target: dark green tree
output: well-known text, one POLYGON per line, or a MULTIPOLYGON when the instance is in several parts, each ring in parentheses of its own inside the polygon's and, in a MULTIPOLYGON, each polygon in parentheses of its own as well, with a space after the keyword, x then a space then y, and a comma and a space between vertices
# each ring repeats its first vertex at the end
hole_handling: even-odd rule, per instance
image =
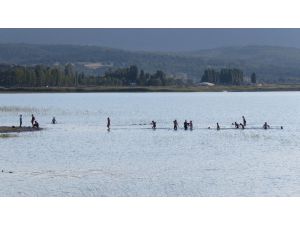
POLYGON ((254 73, 252 73, 251 76, 251 83, 256 84, 257 80, 256 78, 256 74, 254 73))

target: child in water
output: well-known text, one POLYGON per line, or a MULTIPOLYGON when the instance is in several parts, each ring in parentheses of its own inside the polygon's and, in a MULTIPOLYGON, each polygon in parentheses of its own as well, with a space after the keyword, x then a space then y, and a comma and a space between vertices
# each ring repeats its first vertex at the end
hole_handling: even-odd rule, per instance
POLYGON ((35 128, 39 128, 39 124, 35 119, 33 126, 35 128))

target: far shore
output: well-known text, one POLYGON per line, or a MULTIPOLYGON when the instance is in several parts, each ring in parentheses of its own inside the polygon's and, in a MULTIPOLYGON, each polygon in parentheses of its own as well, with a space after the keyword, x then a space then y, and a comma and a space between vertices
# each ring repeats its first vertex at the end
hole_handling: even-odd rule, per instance
POLYGON ((256 92, 279 91, 300 91, 300 84, 266 84, 259 86, 218 86, 220 85, 212 86, 186 86, 182 87, 174 86, 158 86, 143 87, 139 86, 117 87, 91 86, 69 87, 9 87, 11 88, 0 87, 0 93, 75 93, 102 92, 256 92))

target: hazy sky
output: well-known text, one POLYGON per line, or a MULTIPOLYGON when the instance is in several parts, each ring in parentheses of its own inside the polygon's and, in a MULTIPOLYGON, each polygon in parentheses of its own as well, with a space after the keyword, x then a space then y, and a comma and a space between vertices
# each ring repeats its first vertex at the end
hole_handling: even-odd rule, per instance
POLYGON ((300 48, 300 29, 0 29, 0 43, 13 43, 54 44, 68 44, 95 45, 132 50, 163 51, 187 51, 204 49, 229 46, 260 45, 267 45, 297 47, 300 48))

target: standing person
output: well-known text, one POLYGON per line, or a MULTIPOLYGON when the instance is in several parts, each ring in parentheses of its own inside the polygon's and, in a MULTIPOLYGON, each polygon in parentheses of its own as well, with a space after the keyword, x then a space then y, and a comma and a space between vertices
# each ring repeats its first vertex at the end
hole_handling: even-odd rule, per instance
POLYGON ((151 122, 152 126, 152 129, 156 129, 156 122, 154 121, 151 122))
POLYGON ((187 120, 185 120, 184 125, 184 129, 187 130, 188 129, 188 125, 187 120))
POLYGON ((174 126, 174 130, 177 130, 178 126, 178 123, 176 119, 173 121, 174 126))
POLYGON ((189 122, 190 130, 193 130, 193 125, 192 121, 189 122))
POLYGON ((35 118, 33 114, 32 114, 31 123, 33 127, 35 120, 35 118))
POLYGON ((267 124, 267 123, 266 121, 263 126, 263 129, 267 129, 271 127, 267 124))
POLYGON ((56 124, 57 121, 56 120, 54 116, 52 119, 52 124, 56 124))
POLYGON ((19 117, 19 127, 22 127, 22 113, 19 117))
POLYGON ((242 116, 244 128, 246 125, 246 120, 244 116, 242 116))
POLYGON ((217 124, 217 130, 220 130, 220 127, 218 123, 217 124))
POLYGON ((110 130, 110 118, 108 116, 107 121, 107 129, 110 130))

